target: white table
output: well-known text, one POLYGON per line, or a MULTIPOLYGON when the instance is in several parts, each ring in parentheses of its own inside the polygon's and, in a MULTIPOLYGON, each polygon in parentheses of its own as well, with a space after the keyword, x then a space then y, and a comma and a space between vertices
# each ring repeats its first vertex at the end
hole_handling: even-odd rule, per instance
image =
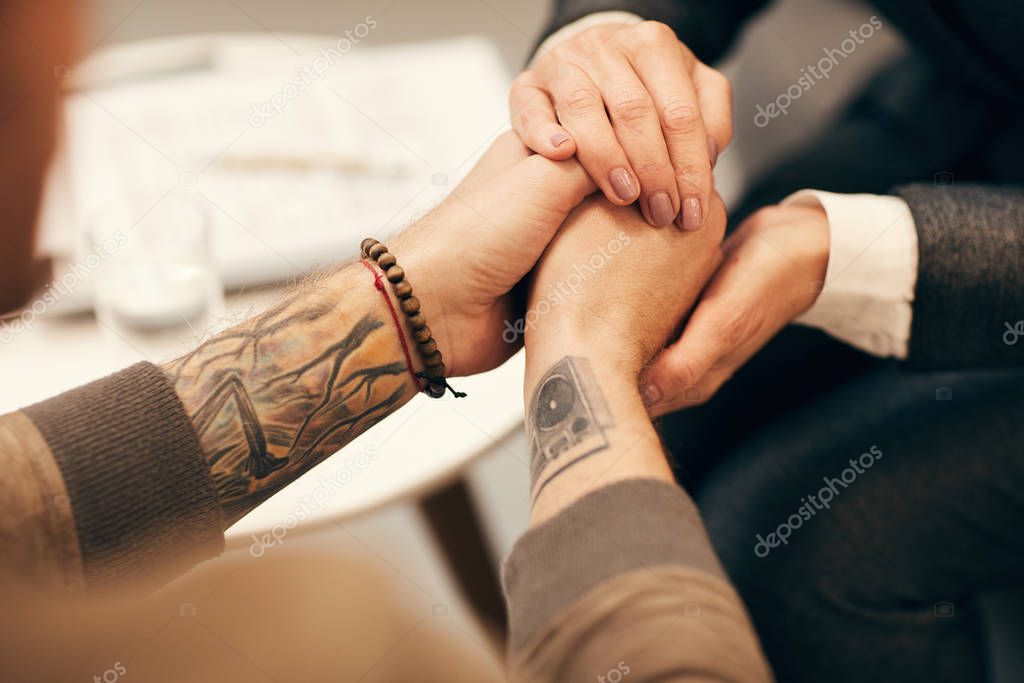
MULTIPOLYGON (((251 547, 269 533, 303 533, 400 500, 419 500, 468 597, 486 612, 503 609, 495 584, 480 589, 481 580, 494 584, 493 566, 482 575, 480 567, 458 567, 458 562, 486 563, 481 535, 460 477, 469 463, 492 449, 522 425, 523 360, 520 355, 493 372, 452 383, 471 397, 467 400, 417 398, 297 480, 227 530, 228 547, 251 547), (299 506, 314 512, 299 524, 296 519, 299 506)), ((0 374, 4 389, 0 394, 0 412, 11 411, 98 378, 139 361, 165 362, 187 351, 199 341, 197 334, 186 331, 155 338, 144 348, 129 343, 97 322, 88 307, 76 301, 73 293, 64 297, 57 309, 79 311, 76 315, 44 313, 7 343, 0 343, 0 374)), ((228 316, 237 319, 253 314, 276 299, 280 292, 272 289, 227 298, 228 316)), ((62 195, 63 183, 50 181, 43 214, 58 225, 74 203, 62 195)), ((231 37, 231 46, 248 49, 259 46, 257 39, 231 37)), ((119 52, 132 55, 143 53, 133 47, 119 52)), ((51 230, 46 230, 44 243, 51 243, 51 230)), ((290 44, 301 44, 299 37, 289 37, 290 44)), ((301 43, 310 50, 319 41, 301 43)))

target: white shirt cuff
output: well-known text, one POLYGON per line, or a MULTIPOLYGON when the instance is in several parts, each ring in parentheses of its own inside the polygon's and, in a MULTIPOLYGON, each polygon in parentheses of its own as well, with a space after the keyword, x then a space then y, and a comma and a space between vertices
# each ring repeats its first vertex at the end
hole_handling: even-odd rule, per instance
POLYGON ((632 13, 623 11, 603 11, 587 15, 561 28, 550 36, 539 46, 530 63, 528 68, 532 68, 538 57, 548 52, 558 44, 594 26, 608 23, 629 24, 641 23, 645 19, 632 13))
POLYGON ((796 319, 797 323, 821 329, 833 337, 876 356, 905 359, 908 352, 918 260, 917 232, 908 204, 900 197, 868 194, 839 194, 814 190, 803 190, 784 199, 783 205, 821 206, 828 216, 831 240, 829 262, 822 290, 813 306, 796 319))

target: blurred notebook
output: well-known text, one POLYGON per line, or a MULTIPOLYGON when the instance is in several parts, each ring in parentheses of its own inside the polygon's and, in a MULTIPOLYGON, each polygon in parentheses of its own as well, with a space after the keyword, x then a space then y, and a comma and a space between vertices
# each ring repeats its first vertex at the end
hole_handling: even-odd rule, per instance
MULTIPOLYGON (((435 205, 473 165, 494 137, 507 127, 505 96, 509 75, 496 49, 484 39, 468 38, 442 42, 378 47, 360 46, 341 54, 332 38, 284 37, 301 55, 288 52, 273 37, 198 36, 115 47, 76 70, 65 110, 66 137, 49 187, 44 214, 44 248, 80 260, 92 249, 95 233, 128 230, 131 226, 96 225, 105 216, 159 216, 159 206, 172 192, 198 192, 209 209, 215 263, 226 286, 236 288, 291 279, 317 267, 352 259, 363 236, 388 236, 435 205), (110 212, 111 205, 129 210, 110 212)), ((87 286, 75 298, 88 304, 87 286)))

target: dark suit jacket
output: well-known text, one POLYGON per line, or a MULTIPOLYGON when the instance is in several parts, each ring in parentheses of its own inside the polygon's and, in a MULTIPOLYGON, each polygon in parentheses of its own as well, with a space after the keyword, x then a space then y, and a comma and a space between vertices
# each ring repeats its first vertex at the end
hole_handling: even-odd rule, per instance
MULTIPOLYGON (((894 193, 909 202, 919 239, 919 270, 908 360, 917 367, 931 368, 1024 363, 1024 339, 1012 346, 1002 341, 1006 323, 1024 319, 1024 49, 1024 3, 1016 0, 875 0, 879 14, 906 35, 913 54, 879 74, 841 120, 813 145, 769 174, 749 192, 747 208, 774 202, 801 186, 840 192, 894 193), (954 184, 945 184, 947 170, 952 172, 954 184)), ((554 18, 544 35, 596 11, 622 10, 665 23, 705 62, 715 62, 726 52, 746 20, 767 3, 763 0, 557 0, 554 18)))

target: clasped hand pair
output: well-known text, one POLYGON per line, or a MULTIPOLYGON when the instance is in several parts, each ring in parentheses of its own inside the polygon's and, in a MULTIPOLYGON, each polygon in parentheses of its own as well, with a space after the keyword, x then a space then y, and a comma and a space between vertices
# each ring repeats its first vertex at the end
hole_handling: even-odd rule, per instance
POLYGON ((713 191, 702 229, 652 228, 634 206, 616 206, 595 192, 597 186, 576 159, 558 161, 530 154, 513 132, 501 136, 463 182, 437 208, 402 234, 392 246, 411 278, 452 377, 473 374, 499 366, 523 344, 556 347, 568 354, 584 353, 632 377, 654 416, 708 398, 727 377, 783 325, 776 322, 809 306, 823 273, 806 272, 806 283, 785 281, 793 270, 776 249, 814 252, 819 247, 793 239, 774 246, 793 232, 793 220, 816 221, 814 209, 768 209, 751 218, 723 244, 727 216, 720 198, 713 191), (783 285, 804 296, 781 296, 783 285), (781 317, 763 307, 784 308, 781 317), (751 298, 751 288, 762 290, 751 298))

